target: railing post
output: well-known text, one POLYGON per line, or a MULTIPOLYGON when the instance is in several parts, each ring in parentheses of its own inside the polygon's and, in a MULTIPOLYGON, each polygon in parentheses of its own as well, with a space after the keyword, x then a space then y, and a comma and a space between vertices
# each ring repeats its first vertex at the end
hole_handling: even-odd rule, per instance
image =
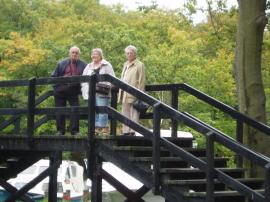
POLYGON ((268 163, 265 167, 265 202, 269 202, 270 200, 270 163, 268 163))
POLYGON ((30 145, 32 141, 32 137, 34 133, 34 124, 35 106, 35 98, 36 82, 36 78, 32 77, 34 78, 29 79, 28 90, 28 103, 27 110, 28 108, 27 115, 27 135, 30 145))
POLYGON ((91 188, 91 202, 102 202, 102 174, 101 176, 102 163, 101 159, 98 157, 96 157, 94 162, 93 169, 92 187, 91 188))
POLYGON ((154 184, 153 193, 156 195, 160 193, 160 123, 161 119, 160 110, 160 103, 156 103, 153 107, 153 134, 154 136, 152 140, 153 140, 153 180, 154 184))
POLYGON ((21 119, 19 116, 19 119, 18 117, 14 123, 14 134, 18 134, 16 135, 20 134, 20 129, 21 119))
MULTIPOLYGON (((237 120, 236 136, 237 143, 238 142, 242 144, 243 142, 243 122, 238 119, 237 120)), ((236 154, 236 158, 237 166, 241 168, 243 167, 243 160, 242 156, 241 156, 238 154, 236 154)))
MULTIPOLYGON (((114 89, 112 89, 111 92, 111 107, 117 110, 117 91, 114 89)), ((117 120, 116 119, 112 119, 112 117, 110 121, 111 123, 111 129, 110 127, 111 132, 110 132, 112 136, 116 136, 117 122, 117 120)))
POLYGON ((96 92, 95 85, 96 87, 96 76, 95 74, 90 76, 89 86, 88 99, 88 131, 89 147, 87 165, 88 173, 88 177, 91 178, 92 178, 94 162, 95 162, 95 155, 94 144, 95 126, 95 120, 96 92))
POLYGON ((214 202, 214 137, 215 137, 213 132, 211 131, 206 134, 206 154, 207 158, 206 161, 207 166, 206 169, 206 181, 207 179, 206 188, 206 201, 209 202, 214 202))
MULTIPOLYGON (((172 93, 171 96, 171 104, 172 108, 176 109, 177 111, 178 109, 178 88, 176 87, 174 87, 171 92, 172 93)), ((177 137, 178 123, 179 122, 173 119, 170 121, 172 121, 171 134, 172 137, 177 137)))
MULTIPOLYGON (((48 201, 50 202, 57 201, 57 178, 58 172, 58 168, 59 167, 55 168, 53 172, 49 175, 49 179, 48 196, 48 201)), ((62 161, 62 153, 60 152, 56 152, 55 154, 50 156, 50 167, 54 165, 57 161, 62 161)))

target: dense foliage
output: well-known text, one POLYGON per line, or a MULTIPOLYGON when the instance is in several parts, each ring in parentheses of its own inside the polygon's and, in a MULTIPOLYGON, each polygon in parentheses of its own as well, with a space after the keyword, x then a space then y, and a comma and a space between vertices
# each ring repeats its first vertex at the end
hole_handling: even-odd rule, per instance
MULTIPOLYGON (((195 25, 191 21, 188 12, 184 13, 178 10, 170 11, 159 10, 155 5, 148 7, 141 7, 136 11, 125 12, 121 6, 115 6, 110 8, 100 5, 98 1, 94 0, 0 0, 0 80, 36 77, 48 77, 54 69, 58 61, 68 56, 68 50, 70 46, 75 45, 80 46, 82 53, 80 57, 89 62, 91 49, 98 47, 102 48, 106 57, 113 65, 117 76, 119 76, 125 59, 123 50, 127 45, 132 44, 138 47, 139 58, 146 64, 147 84, 179 83, 184 82, 233 107, 237 108, 235 82, 233 76, 233 68, 237 13, 235 8, 228 10, 222 3, 215 9, 209 9, 207 22, 195 25)), ((180 109, 188 112, 215 126, 231 136, 235 135, 235 123, 229 117, 188 95, 181 94, 180 103, 180 109)), ((24 104, 26 99, 26 93, 20 89, 11 92, 5 88, 0 91, 1 97, 0 104, 1 108, 8 105, 14 107, 24 104)), ((269 57, 270 41, 268 29, 266 30, 263 54, 263 74, 267 99, 270 95, 270 82, 269 57)), ((38 132, 42 133, 53 129, 51 123, 40 128, 38 132)), ((155 95, 166 102, 170 101, 167 93, 155 95)), ((187 6, 191 14, 195 9, 191 4, 187 6)), ((268 98, 267 109, 270 114, 270 102, 268 98)), ((44 105, 53 103, 51 99, 44 105)), ((164 122, 164 127, 169 127, 168 123, 164 122)), ((38 89, 40 93, 46 89, 38 89)))

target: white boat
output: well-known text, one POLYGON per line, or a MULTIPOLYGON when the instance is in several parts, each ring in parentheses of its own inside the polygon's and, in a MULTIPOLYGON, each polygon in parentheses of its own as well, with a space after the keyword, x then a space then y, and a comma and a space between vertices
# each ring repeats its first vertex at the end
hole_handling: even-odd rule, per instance
MULTIPOLYGON (((57 184, 57 198, 62 198, 74 201, 81 201, 83 194, 84 187, 83 172, 83 167, 76 162, 72 161, 67 161, 63 160, 62 163, 58 169, 57 184)), ((7 182, 18 189, 19 189, 35 178, 43 171, 49 167, 49 160, 42 159, 37 162, 20 173, 18 174, 16 178, 12 178, 7 182)), ((34 187, 28 191, 28 195, 30 195, 32 199, 44 198, 48 191, 48 187, 49 177, 47 177, 39 183, 34 187)))

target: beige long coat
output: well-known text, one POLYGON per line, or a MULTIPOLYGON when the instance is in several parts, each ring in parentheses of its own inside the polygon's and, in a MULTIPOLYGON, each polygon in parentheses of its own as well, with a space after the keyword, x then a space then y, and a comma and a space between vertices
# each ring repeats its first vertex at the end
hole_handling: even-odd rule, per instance
MULTIPOLYGON (((145 67, 143 63, 136 59, 130 64, 127 62, 124 64, 123 69, 121 76, 121 80, 127 83, 132 86, 141 90, 144 91, 145 85, 145 67)), ((119 92, 118 102, 125 103, 132 103, 137 99, 134 96, 120 89, 119 92)))

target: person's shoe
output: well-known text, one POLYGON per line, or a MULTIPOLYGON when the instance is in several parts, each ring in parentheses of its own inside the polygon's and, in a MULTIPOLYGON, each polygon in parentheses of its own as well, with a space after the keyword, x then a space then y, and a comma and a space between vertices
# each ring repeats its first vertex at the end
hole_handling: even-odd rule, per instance
POLYGON ((107 136, 109 135, 109 131, 108 128, 103 128, 101 131, 102 135, 107 136))
POLYGON ((81 135, 81 133, 77 131, 75 132, 71 132, 71 135, 77 136, 81 135))
POLYGON ((54 134, 57 136, 60 136, 66 134, 62 131, 58 131, 54 134))
POLYGON ((98 136, 102 133, 101 132, 99 129, 95 129, 95 135, 98 136))
POLYGON ((131 133, 123 133, 122 136, 135 136, 135 133, 133 132, 129 132, 131 133))

